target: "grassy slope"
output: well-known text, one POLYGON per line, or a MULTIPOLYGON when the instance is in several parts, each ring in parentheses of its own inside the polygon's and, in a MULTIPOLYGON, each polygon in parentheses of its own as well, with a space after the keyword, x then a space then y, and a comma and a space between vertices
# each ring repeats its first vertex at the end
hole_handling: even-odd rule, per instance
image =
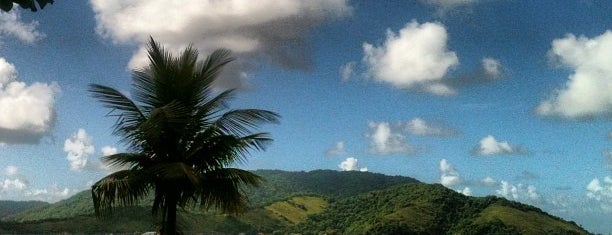
POLYGON ((285 201, 276 202, 264 208, 270 212, 279 220, 285 220, 291 224, 296 224, 302 222, 306 219, 308 215, 317 214, 323 212, 327 203, 325 199, 320 197, 308 196, 302 196, 298 197, 295 197, 285 201))

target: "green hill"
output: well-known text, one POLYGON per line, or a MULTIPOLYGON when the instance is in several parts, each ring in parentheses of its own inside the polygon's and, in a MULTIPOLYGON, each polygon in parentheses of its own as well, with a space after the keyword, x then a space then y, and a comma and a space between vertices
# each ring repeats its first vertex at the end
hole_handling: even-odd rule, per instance
MULTIPOLYGON (((247 189, 250 200, 250 209, 239 216, 200 211, 194 208, 188 208, 179 214, 180 227, 186 232, 233 234, 244 232, 251 234, 262 232, 317 234, 321 232, 329 234, 538 234, 589 234, 573 222, 567 222, 543 212, 537 208, 495 197, 468 197, 436 184, 432 185, 421 183, 411 178, 363 172, 342 172, 326 170, 319 170, 308 172, 289 172, 274 170, 255 171, 267 180, 261 187, 247 189)), ((145 201, 142 206, 122 209, 106 219, 94 218, 90 193, 85 191, 61 202, 11 215, 0 226, 0 232, 25 233, 64 232, 95 233, 151 231, 157 228, 145 201)))
POLYGON ((339 200, 335 202, 331 202, 324 212, 312 216, 303 222, 286 230, 290 232, 308 234, 433 234, 585 234, 590 234, 572 222, 567 222, 546 213, 537 208, 493 196, 479 198, 465 196, 438 184, 418 184, 406 184, 339 200))
POLYGON ((44 206, 49 205, 49 203, 40 201, 0 201, 0 219, 2 219, 6 217, 7 216, 14 214, 31 209, 35 208, 39 208, 44 206))

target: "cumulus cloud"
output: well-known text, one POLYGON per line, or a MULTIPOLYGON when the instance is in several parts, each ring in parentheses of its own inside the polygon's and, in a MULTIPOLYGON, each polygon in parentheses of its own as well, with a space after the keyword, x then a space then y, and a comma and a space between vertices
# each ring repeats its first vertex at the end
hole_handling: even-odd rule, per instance
POLYGON ((560 39, 555 39, 552 43, 552 48, 549 53, 557 61, 561 64, 568 67, 573 70, 564 86, 552 93, 551 97, 541 102, 536 108, 536 113, 545 116, 557 116, 567 118, 586 118, 599 116, 604 117, 609 117, 612 113, 612 66, 612 54, 608 52, 612 51, 612 31, 605 31, 607 32, 593 38, 588 38, 584 36, 577 37, 572 34, 560 39))
POLYGON ((450 127, 441 125, 434 125, 423 120, 419 118, 414 118, 406 123, 405 126, 406 129, 410 134, 420 136, 433 136, 442 137, 451 136, 455 136, 460 134, 460 132, 450 127))
POLYGON ((333 148, 329 149, 325 152, 326 156, 335 156, 345 154, 345 145, 343 141, 339 141, 338 143, 337 141, 333 148))
POLYGON ((470 190, 472 189, 468 187, 464 187, 462 190, 458 190, 458 192, 466 196, 472 196, 473 194, 472 190, 470 190))
POLYGON ((55 183, 45 188, 32 188, 32 186, 25 175, 21 174, 18 167, 10 165, 2 169, 0 176, 4 175, 6 178, 0 178, 0 198, 7 200, 40 200, 50 202, 55 202, 67 198, 81 190, 73 190, 63 187, 65 188, 60 187, 55 183))
POLYGON ((486 57, 481 60, 482 69, 484 77, 490 79, 499 78, 502 74, 502 66, 500 61, 493 58, 487 57, 486 57))
POLYGON ((500 184, 500 188, 495 192, 499 195, 506 198, 517 201, 535 202, 540 200, 541 196, 537 191, 536 187, 532 185, 524 185, 522 184, 514 185, 506 181, 501 180, 500 184))
POLYGON ((491 177, 489 176, 486 177, 480 180, 480 184, 484 185, 485 186, 493 186, 497 184, 497 181, 491 177))
POLYGON ((308 69, 311 65, 312 44, 307 40, 309 32, 324 22, 349 15, 353 12, 347 0, 291 0, 281 1, 271 0, 253 1, 231 0, 226 1, 200 0, 168 1, 164 0, 90 0, 97 24, 96 30, 98 34, 117 43, 136 43, 141 45, 130 61, 130 68, 141 67, 147 63, 144 44, 150 35, 169 49, 175 52, 191 43, 204 54, 218 48, 227 48, 233 50, 243 60, 235 61, 242 66, 234 75, 240 74, 241 70, 262 58, 282 67, 293 69, 308 69))
POLYGON ((462 183, 463 180, 459 174, 454 168, 452 164, 449 163, 446 159, 442 159, 440 162, 439 167, 441 174, 440 179, 440 183, 446 187, 450 188, 451 187, 456 185, 462 183))
POLYGON ((410 89, 414 88, 429 92, 438 95, 449 95, 455 92, 452 88, 440 83, 451 68, 459 64, 458 58, 454 52, 447 49, 447 33, 445 28, 442 24, 428 22, 420 24, 414 20, 396 33, 390 30, 387 31, 387 37, 385 42, 381 45, 377 46, 367 43, 363 44, 364 55, 363 60, 367 67, 371 77, 378 81, 388 83, 398 88, 405 89, 410 89))
POLYGON ((484 57, 481 61, 479 67, 473 71, 468 73, 455 75, 453 76, 448 76, 448 78, 440 81, 441 87, 443 89, 449 89, 455 91, 463 87, 475 85, 483 84, 496 81, 504 78, 507 69, 505 68, 499 60, 491 57, 484 57))
POLYGON ((612 177, 606 175, 601 182, 598 178, 594 178, 586 187, 587 193, 587 197, 598 202, 604 211, 612 212, 612 177))
POLYGON ((7 178, 0 178, 0 194, 9 194, 22 191, 27 188, 29 182, 19 173, 19 169, 15 166, 9 165, 2 170, 2 174, 7 178))
POLYGON ((45 36, 36 30, 37 25, 38 27, 38 22, 34 21, 29 23, 25 23, 21 21, 20 15, 20 11, 15 10, 8 12, 0 12, 0 37, 11 36, 16 38, 23 42, 29 43, 33 43, 45 36))
POLYGON ((472 152, 475 155, 483 155, 481 156, 490 155, 509 155, 524 154, 528 151, 524 147, 512 145, 506 141, 499 141, 495 139, 492 135, 488 135, 479 141, 479 145, 474 148, 472 152))
POLYGON ((61 187, 56 184, 53 184, 45 188, 26 190, 23 196, 29 200, 33 200, 44 201, 52 203, 65 199, 77 193, 79 190, 70 189, 66 187, 61 187))
POLYGON ((360 167, 358 163, 358 159, 352 157, 348 157, 350 158, 347 158, 338 165, 338 167, 344 171, 359 171, 364 172, 368 171, 367 167, 360 167))
POLYGON ((107 156, 115 154, 118 152, 117 148, 110 146, 103 146, 101 149, 102 156, 107 156))
POLYGON ((0 143, 9 144, 36 144, 46 135, 50 132, 55 122, 55 97, 59 90, 59 86, 55 83, 48 84, 36 82, 30 85, 17 80, 17 71, 13 64, 0 57, 0 143))
POLYGON ((67 152, 67 159, 70 164, 70 169, 76 171, 81 171, 88 166, 88 159, 90 155, 94 153, 95 149, 93 142, 93 137, 87 134, 84 129, 78 129, 78 132, 73 133, 71 137, 65 140, 64 147, 64 151, 67 152))
POLYGON ((354 62, 349 62, 345 64, 340 67, 340 73, 342 81, 348 81, 355 73, 354 69, 355 71, 356 62, 352 61, 354 62))
POLYGON ((20 179, 4 179, 4 181, 0 181, 0 189, 2 189, 2 191, 21 190, 25 189, 26 187, 26 182, 25 182, 20 179))
POLYGON ((369 122, 369 132, 366 136, 370 143, 370 147, 369 152, 373 154, 381 155, 400 154, 409 155, 415 152, 414 148, 407 143, 406 138, 401 132, 398 128, 392 127, 389 123, 385 122, 369 122))

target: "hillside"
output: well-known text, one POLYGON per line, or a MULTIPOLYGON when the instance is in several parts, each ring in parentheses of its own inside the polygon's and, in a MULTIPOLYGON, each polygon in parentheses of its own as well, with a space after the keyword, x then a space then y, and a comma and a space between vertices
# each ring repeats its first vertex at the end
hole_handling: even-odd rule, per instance
MULTIPOLYGON (((289 172, 277 170, 259 170, 254 172, 262 177, 266 180, 260 187, 254 188, 248 188, 247 191, 252 207, 259 207, 298 195, 320 195, 328 197, 343 197, 350 196, 403 183, 419 182, 413 178, 398 176, 387 176, 382 174, 362 172, 340 172, 329 170, 318 170, 307 172, 289 172)), ((91 195, 90 191, 83 191, 67 199, 43 207, 12 214, 5 219, 6 220, 22 222, 55 219, 69 218, 77 216, 93 214, 93 207, 91 195)), ((141 204, 144 206, 151 205, 146 200, 141 204)))
POLYGON ((49 203, 40 201, 0 201, 0 219, 2 219, 6 217, 7 216, 14 214, 31 209, 36 208, 41 208, 41 207, 49 205, 49 203))
MULTIPOLYGON (((361 172, 343 172, 324 170, 305 172, 289 172, 273 170, 255 171, 268 180, 259 188, 247 189, 250 199, 250 209, 240 216, 224 215, 189 208, 179 214, 180 226, 186 231, 226 234, 268 232, 315 234, 319 232, 346 234, 387 234, 391 233, 412 234, 589 234, 574 223, 564 221, 543 212, 537 208, 495 197, 468 197, 436 184, 432 185, 420 183, 412 178, 361 172)), ((92 214, 90 193, 85 191, 61 202, 12 215, 8 220, 0 224, 0 232, 15 232, 19 233, 76 231, 83 233, 152 231, 156 227, 147 206, 143 206, 122 209, 109 218, 97 219, 92 214)))
POLYGON ((589 233, 575 224, 550 215, 537 208, 493 196, 479 198, 465 196, 438 184, 422 184, 406 184, 383 190, 375 191, 329 203, 325 211, 310 217, 302 223, 288 229, 287 232, 297 232, 305 234, 317 234, 321 232, 329 234, 466 234, 587 234, 589 233))

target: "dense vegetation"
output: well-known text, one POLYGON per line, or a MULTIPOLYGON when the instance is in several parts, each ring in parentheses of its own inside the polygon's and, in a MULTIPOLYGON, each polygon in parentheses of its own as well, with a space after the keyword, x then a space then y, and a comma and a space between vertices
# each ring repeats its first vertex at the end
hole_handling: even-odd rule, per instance
MULTIPOLYGON (((242 232, 253 234, 260 232, 286 234, 290 233, 317 234, 323 232, 329 234, 589 234, 573 222, 567 222, 546 213, 537 208, 493 196, 479 198, 465 196, 437 184, 432 185, 420 183, 412 178, 363 172, 341 172, 326 170, 319 170, 308 172, 289 172, 273 170, 262 170, 254 172, 267 180, 260 188, 251 188, 246 192, 250 196, 250 209, 240 216, 201 211, 191 207, 179 214, 179 227, 186 232, 194 231, 209 233, 234 234, 242 232)), ((69 231, 83 233, 154 231, 157 226, 146 201, 140 206, 124 209, 107 218, 98 219, 94 216, 89 192, 84 192, 61 202, 12 215, 10 219, 0 224, 0 232, 32 233, 69 231)))
POLYGON ((461 234, 583 234, 588 233, 575 224, 565 222, 560 219, 549 215, 537 208, 491 196, 482 198, 468 197, 437 184, 432 185, 424 184, 406 184, 383 190, 373 191, 368 193, 331 202, 324 212, 310 217, 304 222, 287 230, 307 234, 325 233, 330 234, 461 234))
POLYGON ((3 219, 4 217, 34 208, 39 208, 47 205, 50 203, 39 201, 17 201, 19 202, 11 201, 0 201, 0 219, 3 219))

